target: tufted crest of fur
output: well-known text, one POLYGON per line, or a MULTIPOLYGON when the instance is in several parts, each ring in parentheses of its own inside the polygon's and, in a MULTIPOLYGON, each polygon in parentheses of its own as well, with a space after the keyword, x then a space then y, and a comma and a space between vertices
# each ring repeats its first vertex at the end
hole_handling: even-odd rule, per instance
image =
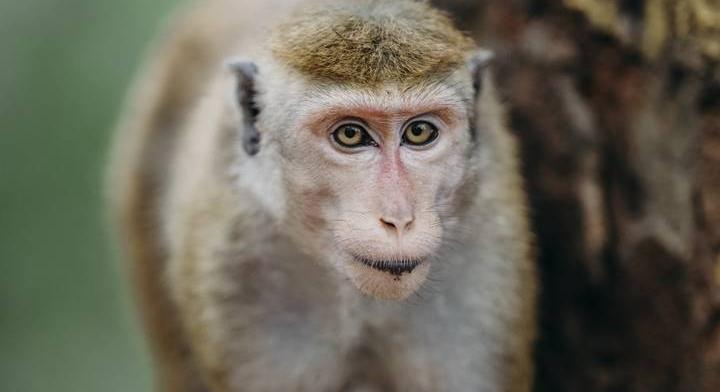
POLYGON ((360 1, 345 1, 321 8, 310 8, 295 15, 278 28, 271 40, 273 55, 296 70, 314 79, 359 85, 374 85, 387 81, 411 83, 443 76, 463 62, 466 54, 473 46, 472 40, 457 30, 446 15, 422 2, 413 1, 364 0, 360 1))

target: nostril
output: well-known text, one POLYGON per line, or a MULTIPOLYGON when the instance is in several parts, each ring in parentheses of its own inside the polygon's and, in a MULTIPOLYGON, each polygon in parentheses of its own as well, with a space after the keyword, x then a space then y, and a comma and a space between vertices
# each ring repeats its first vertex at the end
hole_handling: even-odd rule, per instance
POLYGON ((380 221, 384 228, 395 230, 397 229, 396 225, 392 222, 389 221, 382 218, 380 218, 380 221))
POLYGON ((414 221, 414 219, 411 219, 405 224, 404 229, 407 231, 409 231, 411 228, 414 221))
POLYGON ((398 234, 409 231, 413 225, 414 219, 408 219, 399 221, 397 220, 384 218, 380 218, 381 225, 386 229, 397 232, 398 234))

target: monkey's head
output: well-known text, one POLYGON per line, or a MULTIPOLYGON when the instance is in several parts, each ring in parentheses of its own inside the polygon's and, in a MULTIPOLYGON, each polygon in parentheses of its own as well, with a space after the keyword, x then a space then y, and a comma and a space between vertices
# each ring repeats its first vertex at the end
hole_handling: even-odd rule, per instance
POLYGON ((243 141, 250 160, 272 159, 279 163, 285 208, 282 224, 288 234, 295 239, 312 255, 355 284, 363 292, 382 299, 403 299, 421 287, 432 264, 443 262, 435 257, 469 197, 468 177, 474 176, 472 158, 476 146, 475 128, 471 124, 483 69, 489 57, 485 51, 473 52, 470 40, 453 28, 449 18, 423 3, 370 1, 361 6, 305 11, 277 29, 268 55, 257 63, 237 62, 234 68, 239 77, 238 100, 243 116, 243 141))

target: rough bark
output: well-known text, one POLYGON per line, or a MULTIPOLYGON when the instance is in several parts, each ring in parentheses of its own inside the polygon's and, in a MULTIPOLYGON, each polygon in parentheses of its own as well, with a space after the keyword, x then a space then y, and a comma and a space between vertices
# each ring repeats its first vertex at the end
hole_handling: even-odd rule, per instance
POLYGON ((498 54, 496 74, 510 112, 511 126, 521 141, 526 181, 530 194, 542 276, 541 335, 537 348, 537 391, 720 391, 720 67, 720 2, 712 0, 536 0, 440 0, 436 2, 454 13, 463 27, 498 54))

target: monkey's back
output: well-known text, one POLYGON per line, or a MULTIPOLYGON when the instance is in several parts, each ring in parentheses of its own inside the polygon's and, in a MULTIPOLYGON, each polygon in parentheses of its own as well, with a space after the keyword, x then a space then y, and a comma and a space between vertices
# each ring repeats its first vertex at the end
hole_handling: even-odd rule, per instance
POLYGON ((111 215, 122 243, 123 255, 129 262, 131 278, 157 363, 162 367, 157 369, 161 389, 177 391, 202 391, 178 315, 164 283, 164 271, 168 252, 161 235, 161 214, 171 169, 170 165, 176 143, 189 114, 197 104, 212 77, 220 71, 226 59, 234 55, 249 55, 265 28, 261 23, 274 16, 280 10, 292 9, 299 0, 240 1, 236 0, 213 0, 194 3, 180 10, 163 30, 153 46, 126 102, 126 106, 115 137, 108 177, 108 195, 111 215))

